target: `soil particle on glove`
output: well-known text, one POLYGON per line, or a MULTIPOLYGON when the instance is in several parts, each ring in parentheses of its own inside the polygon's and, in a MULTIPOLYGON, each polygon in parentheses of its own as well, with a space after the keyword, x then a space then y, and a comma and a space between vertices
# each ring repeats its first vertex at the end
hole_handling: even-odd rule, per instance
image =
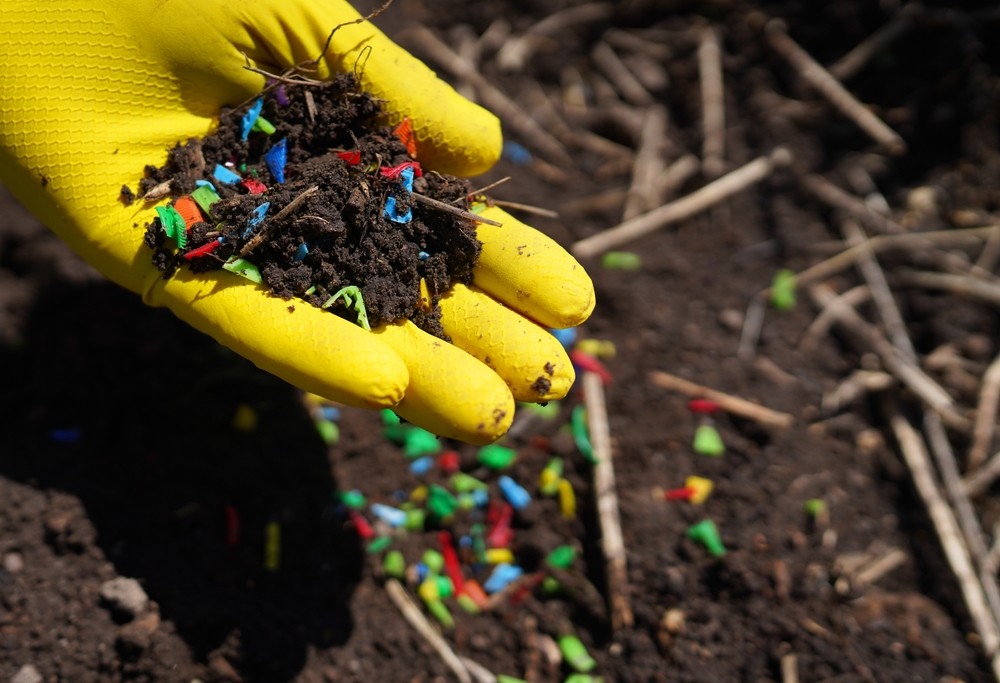
POLYGON ((408 318, 424 330, 447 340, 440 323, 439 299, 456 282, 469 284, 481 249, 473 221, 412 201, 411 191, 468 211, 471 187, 466 181, 421 169, 402 140, 390 128, 379 125, 380 102, 366 92, 358 92, 353 75, 342 75, 332 82, 308 88, 315 102, 316 116, 311 118, 305 99, 306 86, 287 87, 285 99, 264 95, 260 118, 274 127, 272 134, 255 129, 245 136, 247 107, 224 110, 214 134, 174 146, 164 167, 146 166, 139 194, 154 198, 168 183, 173 207, 181 209, 177 201, 209 183, 219 199, 210 196, 210 210, 196 210, 188 200, 182 247, 162 213, 147 226, 144 244, 153 251, 152 262, 169 278, 182 264, 199 273, 218 269, 240 257, 251 263, 272 295, 286 299, 299 298, 361 324, 356 308, 335 294, 347 287, 359 287, 370 326, 408 318), (430 306, 421 303, 421 281, 430 293, 430 306), (275 161, 284 149, 288 163, 275 161))

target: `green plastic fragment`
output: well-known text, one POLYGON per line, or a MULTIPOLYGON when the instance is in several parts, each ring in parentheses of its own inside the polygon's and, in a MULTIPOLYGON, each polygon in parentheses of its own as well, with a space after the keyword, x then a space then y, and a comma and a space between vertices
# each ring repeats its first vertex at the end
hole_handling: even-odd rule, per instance
POLYGON ((706 519, 692 526, 687 530, 687 536, 692 540, 700 543, 705 546, 709 553, 715 557, 722 557, 726 554, 726 550, 719 536, 717 528, 713 520, 706 519))
POLYGON ((234 257, 221 266, 226 270, 232 272, 249 280, 257 284, 262 284, 262 278, 258 269, 255 265, 245 259, 234 257))
POLYGON ((540 585, 540 589, 543 595, 550 596, 556 595, 561 591, 562 587, 558 580, 550 576, 546 576, 540 585))
POLYGON ((558 416, 560 408, 560 401, 549 401, 545 404, 521 402, 518 406, 536 414, 546 420, 550 420, 554 419, 558 416))
POLYGON ((261 116, 258 117, 252 127, 251 131, 262 132, 268 135, 274 133, 276 129, 273 125, 261 116))
POLYGON ((442 450, 442 445, 437 436, 421 428, 409 425, 404 435, 404 455, 411 460, 427 455, 431 455, 436 454, 442 450))
POLYGON ((593 464, 598 463, 590 441, 587 422, 586 409, 582 404, 576 406, 573 411, 571 418, 572 432, 577 448, 586 459, 593 464))
POLYGON ((239 167, 239 170, 242 172, 240 173, 245 173, 247 168, 247 164, 245 163, 241 163, 239 167))
POLYGON ((566 569, 572 565, 576 557, 576 551, 571 545, 562 545, 550 552, 546 559, 547 563, 557 568, 566 569))
POLYGON ((601 676, 596 677, 585 674, 578 673, 568 676, 563 683, 604 683, 605 679, 601 676))
POLYGON ((590 656, 582 642, 575 635, 566 635, 559 638, 558 643, 565 659, 571 666, 579 672, 586 673, 592 670, 597 664, 595 660, 590 656))
POLYGON ((186 247, 187 237, 186 224, 184 219, 173 206, 168 205, 166 206, 159 206, 155 209, 159 217, 161 225, 167 237, 175 240, 178 247, 182 249, 186 247))
POLYGON ((564 470, 563 458, 557 457, 551 459, 542 472, 540 476, 539 490, 542 495, 549 497, 555 497, 558 493, 558 486, 564 470))
POLYGON ((366 498, 360 491, 354 490, 349 491, 341 491, 336 494, 336 499, 347 507, 355 510, 362 509, 366 506, 366 498))
POLYGON ((433 483, 429 488, 427 504, 427 510, 439 519, 444 518, 454 513, 458 507, 458 503, 455 497, 446 489, 433 483))
POLYGON ((415 509, 407 511, 406 523, 404 523, 404 529, 411 531, 421 531, 424 529, 426 518, 426 512, 422 509, 415 509))
POLYGON ((422 560, 432 574, 440 574, 444 567, 444 559, 441 553, 432 549, 427 549, 422 556, 422 560))
POLYGON ((488 206, 483 202, 476 202, 472 203, 469 210, 475 214, 481 214, 488 206))
POLYGON ((366 549, 367 553, 372 554, 376 554, 386 549, 392 542, 392 538, 388 536, 381 536, 370 542, 366 549))
POLYGON ((437 584, 439 594, 442 599, 450 598, 454 593, 454 584, 451 577, 439 575, 433 578, 437 584))
POLYGON ((796 279, 794 271, 786 269, 781 269, 775 275, 770 289, 771 299, 771 304, 778 310, 786 311, 795 309, 796 303, 796 279))
POLYGON ((205 211, 206 215, 211 215, 210 208, 216 202, 220 201, 219 195, 208 185, 204 185, 197 188, 190 195, 201 208, 205 211))
POLYGON ((475 499, 471 493, 466 492, 464 493, 458 493, 457 500, 459 509, 466 511, 472 510, 476 507, 476 503, 475 499))
POLYGON ((518 451, 495 444, 491 444, 481 448, 476 456, 479 463, 494 470, 499 470, 508 467, 513 463, 517 456, 518 451))
POLYGON ((453 489, 459 493, 469 493, 477 489, 488 489, 488 485, 480 480, 465 473, 457 472, 451 478, 450 483, 453 489))
POLYGON ((383 567, 386 576, 393 578, 403 578, 406 568, 405 558, 399 550, 394 550, 387 553, 384 558, 383 567))
POLYGON ((610 270, 616 270, 635 271, 640 269, 642 264, 641 259, 637 254, 631 252, 611 251, 606 253, 602 257, 602 268, 610 270))
POLYGON ((498 674, 496 677, 497 683, 527 683, 523 679, 519 679, 514 677, 498 674))
POLYGON ((817 517, 826 512, 827 507, 826 502, 822 499, 812 499, 804 502, 804 511, 811 517, 817 517))
POLYGON ((696 430, 693 445, 693 449, 697 454, 715 457, 719 457, 725 453, 725 447, 720 436, 715 428, 710 425, 700 425, 696 430))
POLYGON ((312 286, 304 292, 304 295, 307 296, 314 294, 316 290, 316 286, 312 286))
POLYGON ((339 440, 339 428, 337 424, 324 419, 315 420, 315 425, 317 430, 326 445, 335 445, 339 440))
POLYGON ((469 595, 463 593, 457 596, 456 600, 460 607, 468 613, 472 615, 476 615, 480 614, 482 610, 479 606, 469 595))
POLYGON ((445 628, 450 628, 454 626, 454 620, 447 608, 441 600, 434 600, 425 603, 428 609, 445 628))
POLYGON ((356 286, 351 285, 343 288, 331 296, 326 302, 321 305, 321 308, 327 308, 334 304, 338 298, 343 297, 345 306, 349 311, 352 307, 357 314, 357 324, 367 331, 370 331, 370 327, 365 306, 360 289, 356 286))

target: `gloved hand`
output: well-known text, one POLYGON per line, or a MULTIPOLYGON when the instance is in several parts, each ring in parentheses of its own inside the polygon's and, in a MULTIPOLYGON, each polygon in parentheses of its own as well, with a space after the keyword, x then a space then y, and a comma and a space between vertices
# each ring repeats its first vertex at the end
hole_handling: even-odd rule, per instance
MULTIPOLYGON (((498 209, 485 212, 504 227, 478 226, 483 249, 472 287, 459 286, 441 301, 444 328, 454 341, 453 347, 423 332, 407 321, 368 332, 332 314, 304 304, 288 312, 288 302, 269 296, 264 288, 224 271, 196 278, 186 269, 163 281, 142 244, 144 227, 154 216, 151 205, 126 207, 117 199, 123 183, 134 187, 145 164, 162 164, 169 146, 207 133, 221 106, 239 104, 263 88, 265 78, 243 69, 245 52, 255 66, 273 73, 320 55, 332 28, 359 15, 343 0, 164 0, 154 3, 131 0, 0 0, 0 43, 5 47, 0 72, 0 178, 29 209, 110 279, 142 295, 146 304, 169 307, 177 316, 297 387, 350 405, 394 409, 399 415, 435 433, 475 443, 487 443, 504 434, 513 416, 514 399, 534 401, 561 398, 573 382, 573 368, 559 344, 540 325, 564 329, 586 320, 595 304, 592 283, 580 265, 552 241, 498 209)), ((496 117, 463 98, 368 22, 340 27, 319 67, 319 79, 352 69, 362 49, 370 46, 361 85, 386 101, 390 125, 409 115, 416 134, 419 161, 427 168, 462 176, 485 172, 499 157, 502 136, 496 117)))

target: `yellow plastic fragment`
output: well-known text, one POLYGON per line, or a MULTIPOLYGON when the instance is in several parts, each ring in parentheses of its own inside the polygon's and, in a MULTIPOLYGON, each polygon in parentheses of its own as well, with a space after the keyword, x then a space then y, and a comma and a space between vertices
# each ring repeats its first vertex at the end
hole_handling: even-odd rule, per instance
POLYGON ((593 356, 604 359, 613 358, 616 354, 616 348, 613 342, 608 340, 588 339, 583 339, 578 341, 575 347, 578 350, 593 356))
POLYGON ((694 489, 694 492, 689 499, 689 502, 695 505, 701 505, 705 501, 712 491, 714 486, 713 482, 708 479, 695 476, 688 476, 685 482, 685 487, 694 489))
POLYGON ((430 312, 432 309, 432 304, 431 297, 425 278, 420 278, 420 298, 419 307, 425 312, 430 312))
POLYGON ((279 522, 269 522, 266 527, 265 532, 265 551, 264 568, 269 571, 276 571, 280 568, 281 538, 281 532, 279 522))
POLYGON ((247 433, 251 433, 255 431, 258 423, 258 416, 252 407, 242 402, 238 406, 233 416, 231 424, 233 428, 239 431, 247 433))
POLYGON ((486 550, 485 555, 487 563, 493 565, 505 563, 509 564, 513 564, 514 560, 514 556, 511 550, 506 548, 497 548, 486 550))
POLYGON ((424 502, 427 500, 429 491, 427 486, 421 485, 414 489, 409 496, 410 501, 419 504, 424 502))
POLYGON ((576 503, 575 492, 572 486, 568 480, 561 479, 558 486, 560 509, 564 518, 569 519, 573 519, 576 515, 576 503))

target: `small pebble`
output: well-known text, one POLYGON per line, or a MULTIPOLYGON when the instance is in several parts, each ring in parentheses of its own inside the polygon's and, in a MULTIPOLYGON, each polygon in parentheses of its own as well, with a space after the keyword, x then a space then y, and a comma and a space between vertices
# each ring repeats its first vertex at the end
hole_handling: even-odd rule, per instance
POLYGON ((135 579, 123 577, 118 577, 102 584, 100 591, 100 597, 114 609, 122 612, 132 618, 138 613, 144 610, 148 602, 148 597, 139 582, 135 579))
POLYGON ((10 683, 42 683, 43 678, 34 665, 30 664, 24 664, 10 680, 10 683))
POLYGON ((4 569, 10 573, 15 574, 21 572, 24 567, 24 562, 21 553, 11 552, 4 557, 3 562, 4 569))

